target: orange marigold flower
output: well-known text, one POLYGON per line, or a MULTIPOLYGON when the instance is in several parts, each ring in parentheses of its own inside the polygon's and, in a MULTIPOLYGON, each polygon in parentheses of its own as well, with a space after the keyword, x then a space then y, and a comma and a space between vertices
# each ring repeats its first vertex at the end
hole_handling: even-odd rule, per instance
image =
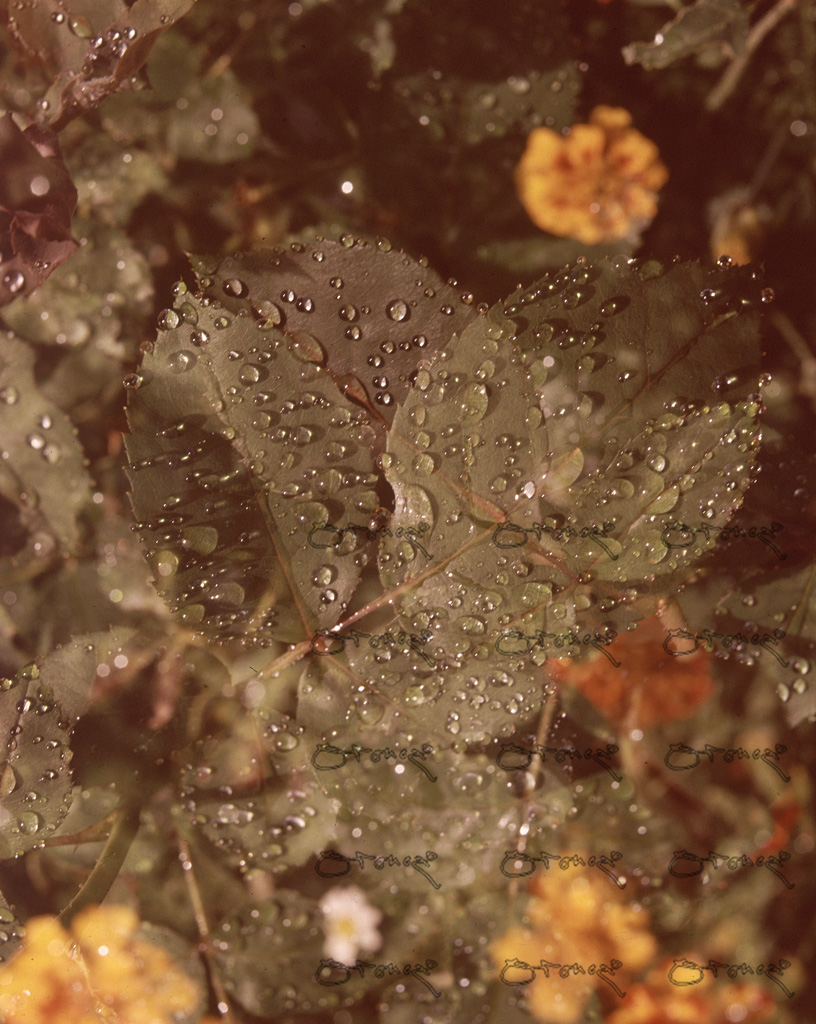
POLYGON ((540 970, 525 988, 529 1010, 533 1015, 549 1024, 573 1024, 581 1018, 586 1002, 596 988, 606 989, 609 983, 588 969, 593 965, 610 967, 614 959, 623 964, 611 978, 621 989, 632 974, 640 971, 652 961, 657 951, 657 944, 649 929, 649 914, 626 903, 618 889, 612 889, 607 878, 587 866, 577 870, 537 872, 528 885, 533 898, 528 908, 532 929, 513 927, 491 945, 491 956, 500 971, 507 961, 515 959, 537 967, 541 960, 562 965, 580 964, 585 973, 573 973, 562 979, 559 971, 550 969, 548 978, 540 970))
POLYGON ((0 1019, 9 1024, 97 1024, 101 1021, 132 1024, 168 1024, 192 1013, 203 1003, 201 987, 177 966, 165 950, 135 936, 140 923, 136 913, 123 905, 88 907, 76 915, 69 934, 55 916, 37 916, 27 921, 23 948, 0 970, 0 1019))
MULTIPOLYGON (((766 1024, 777 1016, 777 1004, 770 992, 759 984, 747 982, 728 983, 715 982, 707 973, 701 982, 693 987, 682 987, 672 984, 668 976, 673 961, 669 959, 651 971, 643 983, 636 983, 629 988, 620 1006, 605 1018, 607 1024, 728 1024, 733 1021, 739 1021, 743 1024, 766 1024)), ((701 962, 698 956, 694 962, 701 962)))
POLYGON ((622 635, 603 649, 620 664, 617 668, 603 652, 584 662, 558 658, 552 665, 551 676, 554 681, 573 685, 614 723, 625 728, 646 728, 688 717, 713 695, 713 686, 710 673, 712 656, 702 649, 686 654, 671 654, 664 648, 668 633, 658 616, 640 622, 636 630, 622 635))
POLYGON ((544 127, 533 130, 528 138, 527 147, 516 170, 516 189, 528 214, 538 227, 559 236, 574 238, 588 245, 624 238, 644 228, 657 213, 657 193, 668 179, 668 170, 660 160, 656 145, 631 126, 631 116, 624 108, 596 106, 590 116, 590 123, 573 125, 568 136, 544 127))

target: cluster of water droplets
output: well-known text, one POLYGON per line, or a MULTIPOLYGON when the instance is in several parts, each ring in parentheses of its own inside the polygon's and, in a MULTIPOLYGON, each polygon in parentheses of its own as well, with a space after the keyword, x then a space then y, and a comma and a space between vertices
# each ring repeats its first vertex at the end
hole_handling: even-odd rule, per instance
POLYGON ((63 819, 69 806, 71 786, 69 768, 72 753, 68 744, 72 724, 63 714, 50 688, 39 682, 39 669, 33 664, 22 668, 15 677, 0 679, 0 704, 5 708, 12 704, 14 713, 4 712, 4 718, 14 722, 6 738, 7 762, 0 778, 0 794, 3 808, 0 817, 0 841, 7 849, 7 856, 16 856, 35 845, 63 819))

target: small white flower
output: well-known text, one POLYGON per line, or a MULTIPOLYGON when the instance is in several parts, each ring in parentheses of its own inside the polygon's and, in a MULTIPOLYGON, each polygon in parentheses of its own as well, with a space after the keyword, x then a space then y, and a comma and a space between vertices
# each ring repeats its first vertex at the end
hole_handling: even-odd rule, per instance
POLYGON ((324 931, 325 935, 324 952, 327 957, 349 966, 355 963, 359 951, 374 952, 382 946, 382 938, 377 928, 383 916, 381 912, 369 904, 363 890, 355 886, 345 887, 335 887, 327 891, 321 900, 320 906, 325 918, 324 931))

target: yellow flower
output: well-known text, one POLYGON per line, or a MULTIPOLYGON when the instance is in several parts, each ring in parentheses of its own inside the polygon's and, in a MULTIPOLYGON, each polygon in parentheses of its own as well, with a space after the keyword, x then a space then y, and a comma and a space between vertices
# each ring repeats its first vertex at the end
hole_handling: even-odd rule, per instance
MULTIPOLYGON (((542 959, 551 964, 581 966, 585 973, 572 971, 564 978, 558 970, 549 969, 549 978, 539 969, 525 987, 529 1009, 535 1017, 550 1024, 573 1024, 581 1018, 586 1002, 595 989, 611 990, 610 981, 623 992, 630 977, 651 963, 657 951, 657 944, 649 929, 649 914, 625 903, 619 889, 611 888, 607 876, 587 866, 567 871, 552 868, 534 875, 529 886, 533 899, 527 910, 533 929, 513 927, 492 944, 490 952, 499 969, 514 959, 537 968, 542 959), (589 970, 591 966, 612 968, 612 960, 620 962, 618 968, 605 977, 589 970)), ((506 976, 507 983, 525 980, 524 972, 506 976)))
POLYGON ((140 924, 137 914, 125 906, 88 907, 75 916, 70 935, 54 916, 32 917, 27 923, 23 948, 0 970, 0 1018, 7 1024, 98 1024, 104 1022, 135 1024, 168 1024, 194 1012, 204 999, 198 984, 174 964, 166 951, 134 936, 140 924))
POLYGON ((516 170, 516 186, 521 201, 532 220, 540 228, 558 236, 574 238, 588 245, 624 238, 644 228, 657 213, 657 193, 668 179, 668 170, 660 160, 656 145, 632 127, 630 114, 623 108, 596 106, 590 116, 590 123, 573 125, 568 136, 543 127, 534 129, 529 136, 526 149, 516 170))

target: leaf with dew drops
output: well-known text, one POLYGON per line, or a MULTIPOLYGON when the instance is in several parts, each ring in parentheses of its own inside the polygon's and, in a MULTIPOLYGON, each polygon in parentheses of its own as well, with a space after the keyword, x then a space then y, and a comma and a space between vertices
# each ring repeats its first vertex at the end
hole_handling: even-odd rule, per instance
POLYGON ((512 655, 526 647, 552 655, 565 644, 598 644, 652 612, 667 583, 681 579, 708 545, 680 553, 669 548, 662 534, 670 518, 699 515, 717 525, 729 521, 748 485, 758 442, 758 289, 748 271, 705 270, 695 263, 660 269, 619 260, 580 265, 511 296, 420 368, 414 388, 396 415, 383 464, 397 504, 380 552, 380 570, 385 586, 399 589, 399 620, 406 631, 430 630, 436 643, 462 662, 482 644, 512 655), (416 559, 406 535, 426 523, 423 541, 431 559, 416 559))
POLYGON ((159 338, 131 380, 128 413, 131 433, 126 439, 134 508, 159 590, 188 624, 217 637, 241 636, 249 642, 299 641, 337 621, 358 583, 363 565, 354 524, 379 506, 370 442, 373 435, 365 412, 344 398, 323 366, 302 355, 302 344, 276 329, 181 292, 175 308, 161 314, 159 338))
POLYGON ((18 546, 8 551, 11 567, 48 565, 48 556, 58 551, 67 554, 75 552, 81 540, 80 516, 91 506, 91 481, 73 426, 61 409, 43 397, 33 375, 34 351, 9 333, 0 338, 0 448, 4 454, 0 466, 0 494, 17 509, 22 530, 18 546))
POLYGON ((0 680, 0 732, 3 762, 0 766, 0 859, 15 857, 34 847, 56 828, 65 816, 71 801, 71 750, 69 744, 71 723, 65 716, 52 690, 41 679, 36 665, 28 665, 11 678, 0 680))

